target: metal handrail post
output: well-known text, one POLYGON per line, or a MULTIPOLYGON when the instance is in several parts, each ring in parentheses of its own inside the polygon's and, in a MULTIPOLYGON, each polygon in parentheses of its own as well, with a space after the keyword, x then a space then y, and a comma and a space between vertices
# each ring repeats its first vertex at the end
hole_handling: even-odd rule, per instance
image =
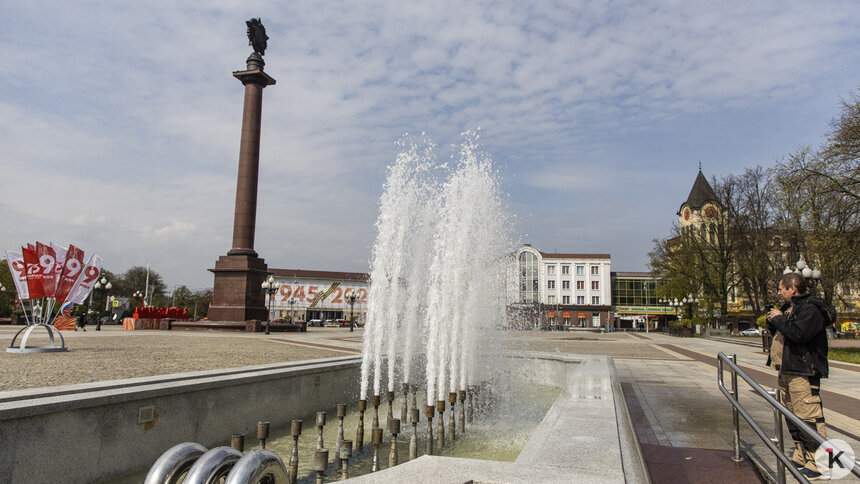
MULTIPOLYGON (((733 411, 732 416, 734 437, 733 448, 734 452, 733 461, 737 462, 741 462, 740 453, 739 419, 738 407, 734 404, 732 407, 733 411)), ((738 388, 737 373, 733 367, 731 371, 732 393, 735 401, 739 406, 739 395, 738 388)), ((737 355, 733 353, 730 357, 735 365, 737 365, 737 355)))
MULTIPOLYGON (((771 439, 784 456, 784 444, 783 423, 783 419, 781 414, 776 407, 773 407, 774 427, 775 437, 771 439)), ((786 484, 785 465, 780 459, 777 459, 777 482, 780 484, 786 484)), ((781 395, 778 389, 773 389, 767 392, 776 399, 775 400, 781 403, 781 395)))

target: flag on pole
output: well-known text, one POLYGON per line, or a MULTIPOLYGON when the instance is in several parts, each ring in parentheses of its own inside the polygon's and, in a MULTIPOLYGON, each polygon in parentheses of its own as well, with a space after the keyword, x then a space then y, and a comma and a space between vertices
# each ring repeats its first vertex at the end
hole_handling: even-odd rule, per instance
POLYGON ((50 245, 44 244, 37 242, 37 247, 38 263, 42 273, 42 284, 44 293, 44 297, 53 298, 56 288, 57 281, 55 275, 55 271, 57 259, 55 252, 50 245))
POLYGON ((55 268, 54 272, 55 286, 55 291, 54 295, 56 299, 56 291, 59 287, 59 283, 64 269, 65 262, 68 252, 68 248, 56 245, 52 242, 50 245, 55 254, 55 268))
POLYGON ((93 288, 101 270, 102 260, 100 256, 93 254, 90 258, 87 264, 81 272, 75 284, 69 293, 71 295, 66 299, 76 304, 82 304, 93 288))
POLYGON ((22 253, 6 250, 5 252, 7 262, 20 300, 29 299, 29 290, 26 275, 26 268, 22 253))
POLYGON ((29 299, 39 299, 45 297, 42 281, 42 270, 39 264, 39 257, 36 251, 29 248, 22 247, 22 250, 26 273, 26 278, 29 291, 29 299))
POLYGON ((65 258, 65 262, 55 295, 56 300, 59 302, 65 301, 69 295, 79 276, 83 267, 84 251, 71 244, 65 258))

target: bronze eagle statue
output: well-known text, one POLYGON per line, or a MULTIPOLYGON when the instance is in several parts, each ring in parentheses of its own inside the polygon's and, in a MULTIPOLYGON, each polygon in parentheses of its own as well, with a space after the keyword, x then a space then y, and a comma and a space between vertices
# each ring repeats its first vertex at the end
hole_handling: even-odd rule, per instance
POLYGON ((252 18, 246 22, 247 28, 247 35, 249 40, 249 44, 253 47, 254 51, 264 56, 267 46, 267 41, 269 38, 266 33, 265 27, 262 24, 260 18, 252 18))

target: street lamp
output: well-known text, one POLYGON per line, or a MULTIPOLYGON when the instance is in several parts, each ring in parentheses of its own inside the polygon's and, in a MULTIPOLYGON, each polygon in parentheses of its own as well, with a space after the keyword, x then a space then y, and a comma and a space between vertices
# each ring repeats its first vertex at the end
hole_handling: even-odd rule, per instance
POLYGON ((354 290, 345 297, 346 302, 350 305, 350 332, 354 332, 354 321, 353 317, 354 313, 354 304, 358 298, 358 297, 354 290))
POLYGON ((264 281, 261 286, 264 290, 267 295, 267 314, 266 329, 265 334, 268 335, 270 334, 271 306, 272 299, 275 293, 277 293, 281 286, 280 282, 275 281, 274 276, 270 275, 267 280, 264 281))
POLYGON ((696 297, 694 297, 691 292, 688 296, 684 297, 682 301, 683 304, 687 305, 688 313, 691 320, 693 317, 693 309, 694 305, 698 305, 699 299, 696 297))
MULTIPOLYGON (((94 289, 104 294, 105 300, 105 307, 107 308, 108 301, 107 298, 107 292, 112 289, 112 285, 104 276, 98 281, 95 283, 94 289)), ((100 331, 101 324, 102 318, 99 311, 99 314, 96 327, 96 331, 100 331)))
POLYGON ((793 271, 788 265, 783 272, 783 274, 787 274, 793 272, 797 273, 803 276, 810 288, 814 290, 820 281, 823 273, 817 268, 810 268, 801 256, 796 263, 796 267, 793 271))

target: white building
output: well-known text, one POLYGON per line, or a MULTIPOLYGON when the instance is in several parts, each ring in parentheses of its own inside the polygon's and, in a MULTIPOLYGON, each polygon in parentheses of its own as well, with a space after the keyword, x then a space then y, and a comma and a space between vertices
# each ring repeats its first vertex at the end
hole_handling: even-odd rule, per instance
POLYGON ((576 254, 546 253, 535 249, 526 243, 516 254, 518 289, 517 302, 512 305, 514 325, 542 327, 552 326, 595 327, 604 325, 610 316, 611 300, 611 256, 607 254, 576 254))

